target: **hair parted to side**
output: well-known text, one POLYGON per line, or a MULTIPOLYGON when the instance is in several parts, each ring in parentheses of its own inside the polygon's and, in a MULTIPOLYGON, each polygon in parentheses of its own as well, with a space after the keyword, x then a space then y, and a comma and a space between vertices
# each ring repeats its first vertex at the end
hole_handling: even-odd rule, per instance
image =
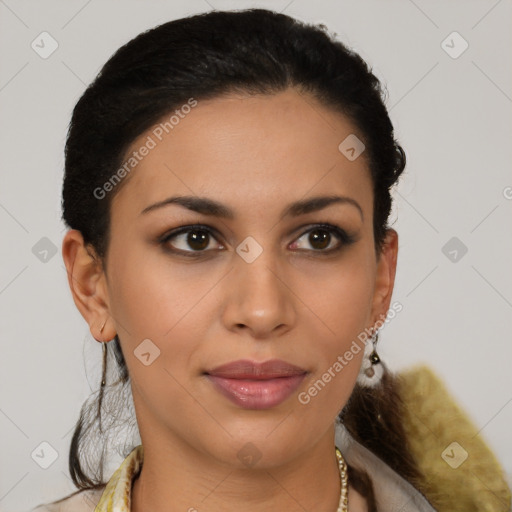
MULTIPOLYGON (((274 94, 291 87, 318 100, 322 105, 347 117, 362 136, 373 185, 374 209, 373 224, 376 257, 381 253, 392 203, 390 190, 403 172, 406 162, 404 151, 394 138, 394 131, 385 106, 385 93, 379 81, 362 58, 328 33, 326 26, 307 24, 286 15, 263 9, 248 9, 236 11, 213 11, 168 22, 140 34, 116 51, 86 90, 74 108, 65 148, 65 173, 62 198, 63 218, 68 227, 81 231, 84 239, 105 266, 109 240, 110 207, 112 199, 126 181, 127 177, 101 200, 93 192, 103 186, 123 163, 127 150, 136 138, 192 98, 199 101, 231 93, 256 94, 274 94)), ((386 371, 382 385, 376 390, 356 388, 341 416, 350 433, 406 479, 417 485, 421 474, 408 452, 404 432, 400 420, 400 402, 391 373, 386 371)), ((105 397, 101 391, 84 404, 71 444, 69 466, 72 480, 79 489, 94 488, 103 485, 103 462, 110 449, 109 438, 99 427, 105 402, 112 401, 128 389, 129 377, 117 335, 109 344, 109 360, 115 360, 117 376, 114 383, 107 381, 105 397), (100 446, 96 461, 91 461, 83 446, 100 446)), ((369 479, 351 469, 352 481, 369 497, 372 493, 369 479)))

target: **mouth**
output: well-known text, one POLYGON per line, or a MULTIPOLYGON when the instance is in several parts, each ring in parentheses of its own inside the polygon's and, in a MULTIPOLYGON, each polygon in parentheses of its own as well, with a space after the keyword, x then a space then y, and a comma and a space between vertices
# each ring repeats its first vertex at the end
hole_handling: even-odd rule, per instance
POLYGON ((276 406, 285 401, 299 386, 308 372, 304 369, 281 360, 273 359, 262 363, 248 360, 241 360, 222 365, 212 370, 205 372, 207 377, 214 386, 214 388, 233 403, 245 409, 268 409, 276 406))

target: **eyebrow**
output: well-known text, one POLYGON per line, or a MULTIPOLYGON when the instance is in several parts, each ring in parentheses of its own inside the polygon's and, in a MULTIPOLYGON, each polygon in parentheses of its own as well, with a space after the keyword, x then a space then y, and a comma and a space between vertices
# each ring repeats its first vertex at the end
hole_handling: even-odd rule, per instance
MULTIPOLYGON (((214 200, 208 198, 195 196, 174 196, 148 206, 141 211, 140 215, 159 209, 172 204, 178 205, 201 214, 229 219, 234 219, 235 215, 234 211, 228 207, 214 200)), ((295 202, 288 205, 283 211, 281 215, 281 219, 288 217, 295 217, 313 212, 318 211, 334 204, 346 204, 351 205, 357 208, 360 214, 362 220, 364 220, 363 210, 357 201, 350 197, 334 195, 328 196, 319 196, 295 202)))

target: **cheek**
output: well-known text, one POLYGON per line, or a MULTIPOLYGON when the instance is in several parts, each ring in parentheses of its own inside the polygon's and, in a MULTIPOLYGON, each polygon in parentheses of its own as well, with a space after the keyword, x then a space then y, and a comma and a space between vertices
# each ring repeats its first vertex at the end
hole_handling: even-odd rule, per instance
POLYGON ((138 250, 133 248, 123 256, 118 255, 116 267, 112 269, 110 294, 112 298, 111 310, 124 338, 131 338, 134 342, 138 339, 151 338, 160 339, 166 335, 171 335, 173 329, 189 314, 194 314, 194 305, 198 303, 209 281, 198 278, 189 265, 175 266, 157 251, 142 247, 138 250))
POLYGON ((186 371, 190 369, 190 362, 198 348, 197 341, 204 338, 197 316, 200 309, 200 299, 210 286, 207 280, 196 279, 190 270, 185 274, 161 257, 155 258, 147 251, 143 254, 133 250, 125 257, 117 259, 119 263, 112 272, 111 307, 121 341, 123 353, 134 390, 134 399, 141 401, 165 422, 170 421, 171 413, 176 410, 193 410, 198 407, 182 386, 187 380, 186 371))
MULTIPOLYGON (((215 311, 212 306, 216 284, 220 277, 204 266, 200 269, 200 265, 194 263, 177 265, 172 263, 163 255, 146 249, 128 251, 125 257, 118 257, 119 264, 113 269, 111 281, 112 315, 115 320, 129 372, 135 382, 147 391, 161 397, 173 395, 175 383, 172 376, 182 382, 189 378, 186 371, 197 366, 197 354, 200 350, 201 340, 206 339, 208 326, 215 322, 215 311), (146 366, 148 360, 153 362, 146 366)), ((178 385, 175 391, 181 393, 178 385)))
POLYGON ((371 265, 372 261, 355 252, 345 258, 339 265, 320 271, 310 272, 307 282, 303 283, 301 295, 307 298, 306 303, 311 306, 312 314, 307 313, 311 320, 309 338, 314 341, 315 350, 316 370, 306 385, 302 403, 310 402, 313 409, 324 408, 332 411, 341 409, 348 399, 355 383, 364 354, 364 340, 368 334, 366 330, 370 325, 370 317, 374 286, 374 270, 371 265), (317 287, 311 286, 316 281, 317 287))
POLYGON ((372 262, 365 257, 364 251, 355 250, 345 254, 337 264, 312 266, 307 269, 303 269, 303 275, 308 277, 301 278, 300 295, 323 326, 324 339, 337 342, 337 349, 341 350, 349 337, 356 335, 367 327, 371 310, 373 299, 375 272, 372 262))

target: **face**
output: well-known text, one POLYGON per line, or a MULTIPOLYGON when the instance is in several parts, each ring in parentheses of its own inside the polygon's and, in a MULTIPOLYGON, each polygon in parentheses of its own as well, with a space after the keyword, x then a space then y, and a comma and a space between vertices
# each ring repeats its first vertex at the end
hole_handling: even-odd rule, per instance
MULTIPOLYGON (((372 226, 373 206, 372 184, 365 153, 351 162, 337 147, 349 134, 363 135, 342 116, 291 89, 272 96, 227 96, 199 103, 160 139, 150 130, 133 142, 129 154, 143 146, 150 136, 157 144, 139 161, 112 201, 110 239, 105 270, 99 279, 111 336, 117 331, 129 371, 141 437, 165 439, 178 448, 192 447, 222 462, 238 466, 245 450, 255 450, 262 464, 271 467, 314 445, 330 428, 353 390, 364 351, 351 348, 358 335, 386 314, 393 285, 396 243, 383 258, 376 260, 372 226), (164 201, 188 195, 188 202, 164 201), (311 199, 337 196, 342 199, 328 201, 311 199)), ((89 309, 83 316, 97 319, 89 309)))

